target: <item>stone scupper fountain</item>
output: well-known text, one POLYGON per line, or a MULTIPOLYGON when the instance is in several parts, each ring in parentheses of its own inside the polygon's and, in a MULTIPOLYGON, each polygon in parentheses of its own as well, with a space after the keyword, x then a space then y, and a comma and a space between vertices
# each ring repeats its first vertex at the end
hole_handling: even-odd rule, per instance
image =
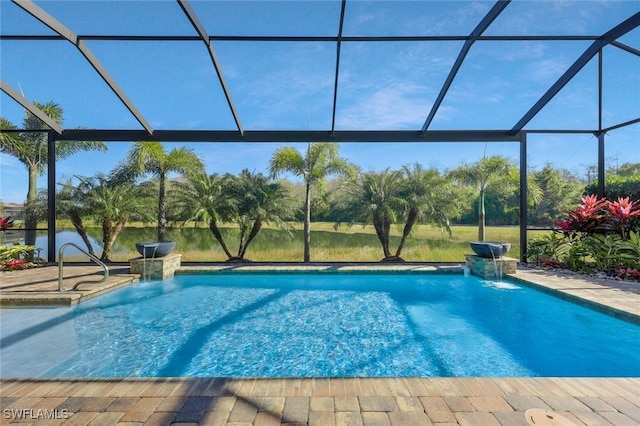
POLYGON ((497 259, 503 256, 511 249, 511 243, 489 242, 470 242, 470 245, 475 254, 480 257, 485 258, 497 259))
POLYGON ((504 256, 511 250, 511 243, 493 242, 478 241, 469 243, 474 253, 465 255, 466 259, 465 266, 469 268, 472 274, 479 276, 485 279, 496 279, 500 280, 504 274, 516 274, 517 259, 504 256))
POLYGON ((169 241, 165 242, 150 241, 136 244, 136 248, 141 257, 130 260, 130 265, 131 273, 136 274, 140 274, 142 280, 153 279, 166 279, 172 277, 177 269, 181 267, 181 254, 171 253, 176 246, 176 242, 169 241))

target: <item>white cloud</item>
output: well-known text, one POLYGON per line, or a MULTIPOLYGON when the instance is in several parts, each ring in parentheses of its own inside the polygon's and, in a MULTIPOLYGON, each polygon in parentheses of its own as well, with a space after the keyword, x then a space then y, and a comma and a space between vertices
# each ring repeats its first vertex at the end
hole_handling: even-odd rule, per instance
POLYGON ((425 87, 406 83, 394 83, 375 90, 359 99, 348 107, 340 108, 337 120, 337 127, 341 129, 382 129, 386 130, 401 129, 413 129, 420 128, 425 120, 432 105, 431 101, 425 103, 425 87))
POLYGON ((533 80, 544 82, 554 81, 557 79, 567 70, 570 63, 566 58, 562 57, 559 58, 555 57, 553 59, 549 58, 532 62, 528 69, 529 74, 533 80))

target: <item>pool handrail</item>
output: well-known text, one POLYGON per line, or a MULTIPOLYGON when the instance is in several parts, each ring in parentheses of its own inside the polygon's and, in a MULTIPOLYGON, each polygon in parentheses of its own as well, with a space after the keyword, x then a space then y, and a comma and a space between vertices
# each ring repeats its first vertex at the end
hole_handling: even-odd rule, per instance
POLYGON ((73 287, 72 290, 76 290, 79 285, 85 283, 93 283, 98 284, 103 282, 107 280, 109 276, 109 270, 106 264, 93 255, 89 253, 74 243, 69 242, 61 246, 58 253, 59 262, 58 267, 58 291, 61 292, 65 291, 63 287, 63 257, 64 249, 69 246, 72 246, 81 252, 89 257, 93 262, 102 267, 104 271, 104 275, 102 279, 98 281, 94 281, 90 280, 77 282, 73 287))

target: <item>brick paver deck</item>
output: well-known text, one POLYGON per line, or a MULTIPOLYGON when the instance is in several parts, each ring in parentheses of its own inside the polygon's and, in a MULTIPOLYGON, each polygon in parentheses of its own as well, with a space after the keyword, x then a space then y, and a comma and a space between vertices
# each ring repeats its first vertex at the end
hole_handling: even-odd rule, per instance
POLYGON ((640 425, 640 379, 468 378, 401 378, 291 379, 170 379, 77 380, 4 380, 0 389, 3 413, 1 424, 124 425, 204 424, 209 425, 259 425, 304 424, 325 426, 334 425, 479 425, 527 425, 524 412, 531 408, 542 408, 559 414, 577 425, 640 425))
MULTIPOLYGON (((525 411, 532 408, 546 409, 563 416, 576 425, 640 425, 640 378, 332 378, 286 379, 159 378, 155 379, 63 379, 57 380, 12 379, 0 381, 0 424, 125 425, 205 424, 210 425, 370 425, 527 425, 525 411)), ((574 275, 524 270, 516 276, 565 298, 579 298, 586 303, 634 322, 640 317, 640 286, 636 284, 580 278, 574 275)), ((52 285, 43 275, 22 275, 33 282, 10 281, 4 273, 0 278, 2 297, 15 290, 37 293, 42 287, 52 285)), ((123 278, 133 279, 122 269, 123 278)), ((42 293, 53 291, 47 287, 42 293)))
POLYGON ((59 272, 57 266, 49 266, 17 271, 0 271, 0 307, 15 306, 72 305, 132 283, 139 280, 139 275, 130 274, 128 266, 109 266, 109 278, 103 283, 93 283, 100 280, 103 275, 102 267, 95 265, 80 265, 66 264, 63 269, 64 292, 59 292, 58 276, 59 272), (80 281, 87 281, 78 286, 78 290, 71 290, 80 281))

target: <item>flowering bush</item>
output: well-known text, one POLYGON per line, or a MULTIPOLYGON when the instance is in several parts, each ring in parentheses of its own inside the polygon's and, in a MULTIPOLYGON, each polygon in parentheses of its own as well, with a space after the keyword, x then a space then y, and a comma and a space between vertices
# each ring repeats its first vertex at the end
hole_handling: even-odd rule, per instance
POLYGON ((635 280, 636 280, 640 281, 640 270, 636 269, 632 269, 630 268, 628 269, 622 268, 617 271, 617 276, 622 279, 635 280))
POLYGON ((30 266, 30 262, 28 262, 22 259, 14 259, 7 262, 2 265, 2 270, 9 270, 7 271, 24 269, 30 266))
POLYGON ((542 267, 562 267, 581 272, 589 273, 600 271, 623 279, 640 280, 640 207, 640 201, 631 201, 629 197, 620 197, 614 202, 592 195, 582 197, 580 206, 568 213, 566 217, 556 222, 556 233, 530 241, 526 254, 542 267))
POLYGON ((628 235, 628 231, 635 227, 629 225, 634 217, 640 217, 640 201, 631 201, 629 197, 620 197, 615 201, 609 201, 604 198, 599 198, 595 195, 588 195, 581 198, 582 203, 575 209, 569 212, 567 217, 556 222, 558 232, 564 233, 566 237, 573 238, 578 238, 597 233, 609 233, 614 232, 619 233, 622 238, 626 239, 628 235))
MULTIPOLYGON (((22 245, 17 242, 10 244, 4 244, 0 245, 0 270, 11 270, 22 269, 33 266, 35 265, 31 262, 24 260, 25 257, 32 258, 36 246, 22 245)), ((5 217, 0 217, 0 234, 4 239, 4 233, 15 224, 11 219, 10 221, 10 215, 5 217)))

